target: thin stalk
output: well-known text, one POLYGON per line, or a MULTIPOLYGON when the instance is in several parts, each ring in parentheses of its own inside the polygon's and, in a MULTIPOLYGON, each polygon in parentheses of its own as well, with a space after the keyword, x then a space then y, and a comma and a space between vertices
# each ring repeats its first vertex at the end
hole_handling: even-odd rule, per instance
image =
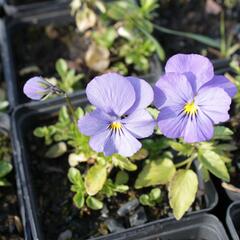
POLYGON ((77 126, 77 119, 75 113, 74 107, 68 95, 67 94, 66 92, 65 94, 64 94, 68 109, 69 109, 69 112, 75 125, 77 126))
POLYGON ((196 154, 192 154, 190 157, 183 161, 179 163, 175 164, 176 169, 177 168, 181 167, 185 165, 187 165, 186 168, 187 169, 189 169, 193 161, 196 157, 196 154))

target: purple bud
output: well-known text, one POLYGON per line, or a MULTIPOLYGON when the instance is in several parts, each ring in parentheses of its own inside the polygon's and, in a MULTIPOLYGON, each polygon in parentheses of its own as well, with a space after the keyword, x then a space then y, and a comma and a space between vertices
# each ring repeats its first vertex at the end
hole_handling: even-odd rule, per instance
POLYGON ((24 86, 23 91, 25 95, 33 100, 40 100, 45 97, 49 94, 59 94, 63 92, 55 86, 50 83, 41 77, 33 77, 26 82, 24 86))

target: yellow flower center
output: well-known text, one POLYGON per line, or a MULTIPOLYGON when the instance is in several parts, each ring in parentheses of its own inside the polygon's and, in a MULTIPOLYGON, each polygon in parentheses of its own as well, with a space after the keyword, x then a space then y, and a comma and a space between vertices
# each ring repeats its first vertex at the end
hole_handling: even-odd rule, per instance
POLYGON ((111 128, 109 129, 116 130, 120 130, 122 128, 122 124, 119 122, 112 122, 109 127, 111 128))
POLYGON ((197 107, 194 102, 194 101, 190 102, 189 102, 185 104, 184 108, 184 112, 189 115, 195 115, 196 114, 198 109, 197 108, 197 107))

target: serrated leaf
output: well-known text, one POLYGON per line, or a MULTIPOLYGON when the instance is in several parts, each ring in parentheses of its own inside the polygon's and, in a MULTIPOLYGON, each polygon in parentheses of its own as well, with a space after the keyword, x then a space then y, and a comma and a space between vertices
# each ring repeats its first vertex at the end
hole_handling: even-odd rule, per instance
POLYGON ((73 200, 73 201, 76 206, 76 207, 81 208, 84 206, 84 193, 80 191, 79 191, 74 195, 73 200))
POLYGON ((170 205, 173 210, 173 213, 177 220, 181 219, 184 214, 190 207, 194 201, 195 199, 198 188, 198 180, 197 176, 195 172, 191 170, 184 170, 182 169, 177 171, 175 175, 171 181, 169 187, 169 195, 170 205))
POLYGON ((165 158, 163 159, 153 160, 146 164, 143 169, 139 174, 135 183, 135 188, 139 189, 140 188, 162 184, 167 184, 171 179, 174 175, 176 170, 172 160, 168 159, 169 158, 165 158))
POLYGON ((50 158, 57 158, 61 156, 66 153, 67 149, 67 146, 65 142, 60 142, 58 143, 57 143, 53 145, 49 148, 45 154, 45 157, 50 158))
POLYGON ((107 170, 106 166, 98 164, 93 166, 89 169, 85 178, 85 186, 87 193, 91 196, 95 195, 102 189, 107 178, 107 170))
POLYGON ((86 201, 87 206, 92 209, 94 210, 98 210, 103 208, 103 203, 99 200, 96 198, 89 196, 88 197, 86 201))
POLYGON ((5 176, 9 173, 10 173, 12 169, 12 165, 9 163, 4 161, 0 161, 0 178, 6 177, 5 176))
POLYGON ((198 157, 200 162, 201 162, 206 169, 207 169, 213 174, 219 178, 223 180, 228 182, 230 179, 228 171, 224 162, 221 158, 221 156, 216 153, 216 152, 208 150, 204 151, 199 151, 198 157))

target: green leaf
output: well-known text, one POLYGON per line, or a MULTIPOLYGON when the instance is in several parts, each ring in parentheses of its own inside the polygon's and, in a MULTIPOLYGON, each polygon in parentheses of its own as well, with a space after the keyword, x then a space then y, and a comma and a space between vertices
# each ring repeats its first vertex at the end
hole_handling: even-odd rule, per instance
POLYGON ((46 157, 49 158, 57 158, 61 156, 66 153, 67 149, 67 146, 65 142, 60 142, 58 143, 57 143, 53 145, 49 148, 45 154, 46 157))
POLYGON ((81 208, 84 206, 84 192, 79 191, 74 195, 73 200, 73 201, 76 206, 76 207, 81 208))
POLYGON ((10 173, 12 169, 12 165, 9 163, 4 161, 0 161, 0 178, 6 177, 5 176, 9 173, 10 173))
POLYGON ((115 183, 115 184, 119 185, 126 184, 128 181, 129 180, 129 176, 127 172, 125 171, 119 171, 116 176, 115 183))
POLYGON ((230 179, 228 171, 224 162, 221 158, 222 157, 215 152, 210 150, 202 150, 202 152, 200 148, 198 156, 199 160, 203 165, 203 166, 207 169, 213 174, 219 178, 223 180, 228 182, 230 179))
POLYGON ((103 208, 103 203, 99 200, 96 198, 89 196, 88 197, 86 201, 87 206, 92 209, 94 210, 98 210, 103 208))
POLYGON ((194 147, 190 144, 185 143, 181 143, 174 141, 169 141, 169 143, 172 149, 174 149, 174 150, 179 152, 182 155, 186 156, 190 156, 192 153, 194 149, 194 147))
POLYGON ((137 166, 131 162, 128 158, 120 156, 116 154, 112 156, 112 161, 113 165, 129 171, 135 171, 137 168, 137 166))
POLYGON ((70 182, 78 187, 80 188, 78 189, 84 189, 84 184, 83 179, 80 172, 77 168, 71 167, 68 171, 68 178, 70 182))
POLYGON ((146 158, 147 158, 147 157, 149 154, 148 150, 144 149, 146 148, 142 148, 132 156, 131 155, 130 159, 135 161, 142 160, 146 158))
POLYGON ((156 120, 159 114, 159 110, 155 108, 151 107, 148 107, 147 110, 155 120, 156 120))
POLYGON ((11 186, 11 183, 7 181, 7 180, 3 178, 4 179, 0 179, 0 187, 4 187, 11 186))
POLYGON ((142 194, 139 199, 140 203, 145 206, 152 206, 155 204, 152 204, 148 195, 146 194, 142 194))
POLYGON ((154 190, 153 188, 149 194, 150 200, 154 201, 160 198, 161 196, 161 192, 160 188, 154 188, 154 190))
POLYGON ((57 60, 56 64, 55 68, 56 66, 56 70, 59 75, 62 79, 65 78, 68 68, 67 62, 63 59, 61 58, 57 60))
POLYGON ((233 138, 231 137, 233 134, 232 130, 229 129, 229 128, 222 126, 218 126, 214 128, 214 135, 213 139, 226 140, 230 140, 233 138))
POLYGON ((171 29, 156 25, 154 25, 155 28, 161 32, 169 34, 178 36, 183 37, 189 38, 207 45, 213 47, 220 49, 220 42, 218 41, 203 35, 193 33, 177 31, 175 30, 171 30, 171 29))
POLYGON ((176 170, 172 160, 168 159, 169 158, 165 158, 163 159, 153 160, 146 164, 143 169, 139 174, 135 183, 135 188, 139 189, 140 188, 162 184, 166 184, 171 180, 174 175, 176 170))
POLYGON ((106 166, 98 164, 93 166, 89 169, 85 178, 85 186, 87 193, 91 196, 95 195, 102 189, 107 178, 107 170, 106 166))
POLYGON ((195 199, 198 188, 198 180, 197 176, 195 172, 191 170, 184 170, 182 169, 177 171, 175 175, 171 181, 169 187, 169 193, 170 205, 173 210, 173 213, 177 220, 181 219, 184 214, 190 207, 194 201, 195 199))

